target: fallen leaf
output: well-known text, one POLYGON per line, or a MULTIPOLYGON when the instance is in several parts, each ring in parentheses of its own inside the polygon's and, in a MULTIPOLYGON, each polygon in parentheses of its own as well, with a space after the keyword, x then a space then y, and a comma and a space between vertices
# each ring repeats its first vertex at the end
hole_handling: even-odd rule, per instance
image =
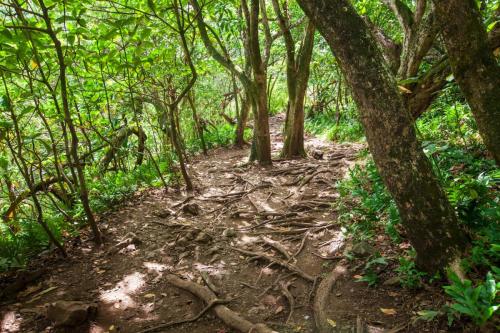
POLYGON ((327 318, 327 321, 330 326, 335 327, 336 327, 337 324, 336 323, 334 320, 327 318))
POLYGON ((387 315, 394 315, 398 312, 394 309, 390 308, 380 308, 381 312, 382 312, 387 315))
POLYGON ((154 298, 155 296, 155 294, 151 293, 149 294, 144 295, 144 298, 150 299, 148 298, 154 298))
POLYGON ((412 91, 403 86, 398 86, 398 87, 400 91, 401 92, 402 92, 406 94, 412 94, 412 91))
POLYGON ((359 279, 358 280, 363 278, 363 276, 361 275, 355 275, 353 276, 355 279, 359 279))

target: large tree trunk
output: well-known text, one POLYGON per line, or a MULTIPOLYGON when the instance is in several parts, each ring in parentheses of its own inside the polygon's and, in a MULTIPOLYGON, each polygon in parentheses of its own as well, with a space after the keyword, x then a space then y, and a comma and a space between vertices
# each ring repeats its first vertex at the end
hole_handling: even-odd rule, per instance
POLYGON ((431 272, 441 269, 460 256, 466 239, 458 224, 454 211, 441 188, 425 155, 417 139, 413 122, 399 92, 394 78, 391 74, 374 39, 364 21, 358 15, 348 0, 298 0, 300 5, 331 47, 350 86, 353 97, 359 108, 360 116, 373 157, 379 171, 399 210, 403 226, 406 230, 409 238, 417 253, 417 263, 421 268, 431 272))
POLYGON ((486 32, 481 20, 481 16, 474 0, 434 0, 436 12, 454 76, 469 104, 477 123, 479 131, 488 149, 493 155, 498 166, 500 164, 500 69, 490 49, 486 32))

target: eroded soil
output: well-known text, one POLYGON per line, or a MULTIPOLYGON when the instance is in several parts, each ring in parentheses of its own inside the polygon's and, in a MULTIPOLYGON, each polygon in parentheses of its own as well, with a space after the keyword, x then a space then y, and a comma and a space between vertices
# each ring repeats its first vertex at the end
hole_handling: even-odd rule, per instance
MULTIPOLYGON (((213 289, 220 299, 230 300, 226 306, 254 323, 265 323, 277 332, 314 332, 314 316, 312 305, 316 283, 337 265, 347 267, 347 273, 335 285, 329 297, 326 309, 332 328, 340 332, 356 332, 358 322, 362 322, 365 332, 433 332, 446 331, 442 322, 413 323, 417 310, 439 308, 444 301, 440 291, 431 287, 418 291, 407 291, 398 286, 381 284, 371 288, 364 282, 356 282, 368 258, 348 259, 343 253, 351 247, 338 224, 334 204, 338 198, 335 185, 356 162, 358 154, 365 146, 361 144, 332 144, 310 136, 307 140, 308 151, 317 158, 287 161, 276 159, 272 167, 268 168, 245 164, 249 151, 221 148, 210 152, 208 158, 200 156, 190 161, 190 171, 198 191, 190 194, 172 189, 167 192, 159 189, 145 191, 99 219, 107 242, 98 250, 85 235, 68 243, 70 258, 62 259, 50 252, 33 264, 47 268, 47 272, 17 295, 16 301, 0 308, 1 332, 138 332, 160 324, 195 316, 205 305, 198 297, 165 283, 164 276, 171 273, 213 289), (76 328, 56 328, 42 315, 44 305, 59 300, 96 302, 98 307, 97 317, 87 325, 76 328), (278 265, 273 258, 289 266, 278 265), (290 301, 294 306, 291 314, 290 301)), ((161 332, 220 333, 235 332, 209 311, 195 322, 157 330, 161 332)), ((283 119, 275 116, 271 122, 273 134, 273 151, 276 157, 281 147, 280 129, 283 119)), ((376 241, 377 249, 390 259, 397 257, 387 238, 380 235, 376 241)), ((381 280, 388 280, 395 275, 389 264, 380 274, 381 280)))

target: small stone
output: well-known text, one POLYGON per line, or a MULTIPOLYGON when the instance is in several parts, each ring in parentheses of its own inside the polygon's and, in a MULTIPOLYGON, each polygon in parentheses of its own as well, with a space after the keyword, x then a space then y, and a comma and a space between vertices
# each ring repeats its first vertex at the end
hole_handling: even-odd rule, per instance
POLYGON ((237 235, 236 231, 232 228, 228 228, 223 231, 222 235, 227 238, 233 238, 237 236, 237 235))
POLYGON ((311 154, 314 159, 318 160, 322 160, 324 156, 324 152, 316 149, 312 151, 312 154, 311 154))
POLYGON ((169 209, 162 209, 155 212, 154 211, 154 215, 160 218, 167 218, 175 214, 174 213, 174 212, 169 209))
POLYGON ((395 286, 400 284, 400 278, 396 276, 391 278, 390 278, 384 281, 383 284, 383 285, 388 286, 395 286))
POLYGON ((195 203, 188 203, 183 206, 182 209, 183 212, 191 215, 196 216, 200 215, 201 209, 199 205, 195 203))

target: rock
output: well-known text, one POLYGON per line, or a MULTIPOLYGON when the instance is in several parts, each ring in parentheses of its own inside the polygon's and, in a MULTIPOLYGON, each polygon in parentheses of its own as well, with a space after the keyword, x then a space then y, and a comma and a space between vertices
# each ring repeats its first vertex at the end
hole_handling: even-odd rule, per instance
POLYGON ((158 217, 164 219, 169 217, 175 214, 172 210, 168 209, 160 209, 162 210, 155 211, 153 214, 158 217))
POLYGON ((204 232, 200 232, 197 237, 196 236, 195 242, 200 243, 206 243, 210 242, 211 238, 212 237, 204 232))
POLYGON ((388 286, 394 286, 399 285, 401 281, 399 277, 395 276, 395 277, 390 278, 383 282, 383 285, 388 286))
POLYGON ((324 156, 324 152, 316 149, 311 152, 312 157, 317 160, 322 160, 324 156))
POLYGON ((368 257, 376 253, 376 249, 366 241, 361 241, 353 246, 351 252, 357 257, 368 257))
POLYGON ((97 313, 97 304, 93 303, 86 303, 78 301, 58 301, 47 305, 46 317, 53 322, 55 326, 60 327, 60 326, 73 327, 78 326, 90 320, 94 319, 97 313))
POLYGON ((223 231, 222 235, 227 238, 233 238, 237 236, 237 235, 236 231, 232 228, 228 228, 223 231))
POLYGON ((191 215, 196 216, 200 215, 201 209, 199 205, 195 203, 188 203, 183 206, 182 209, 183 212, 191 215))

